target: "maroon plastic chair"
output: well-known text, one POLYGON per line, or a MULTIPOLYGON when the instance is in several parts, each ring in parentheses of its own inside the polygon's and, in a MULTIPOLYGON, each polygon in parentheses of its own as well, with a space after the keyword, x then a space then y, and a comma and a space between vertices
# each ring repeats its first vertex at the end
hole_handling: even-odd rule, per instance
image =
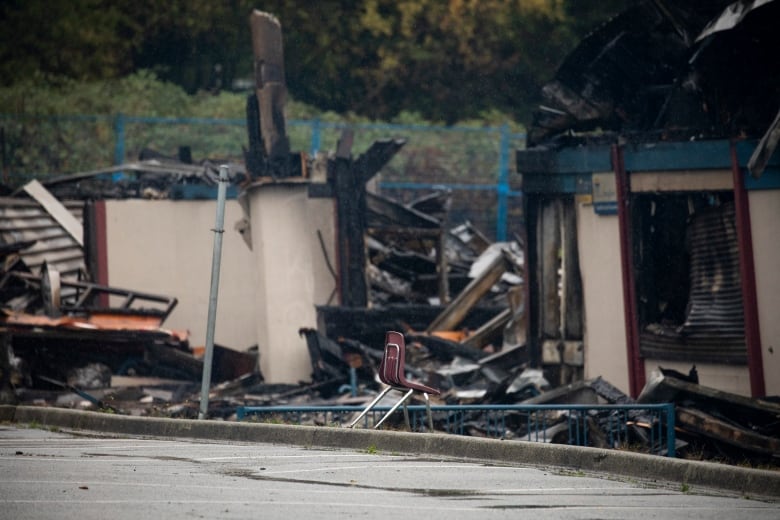
POLYGON ((402 405, 404 405, 405 419, 409 427, 408 411, 405 403, 415 391, 422 393, 425 398, 429 427, 433 431, 432 412, 431 414, 429 395, 437 395, 441 392, 434 388, 405 379, 405 340, 402 333, 389 330, 386 334, 384 354, 379 366, 378 377, 386 386, 380 393, 347 427, 353 428, 389 391, 394 390, 405 392, 403 397, 390 409, 374 427, 376 430, 394 412, 402 405))

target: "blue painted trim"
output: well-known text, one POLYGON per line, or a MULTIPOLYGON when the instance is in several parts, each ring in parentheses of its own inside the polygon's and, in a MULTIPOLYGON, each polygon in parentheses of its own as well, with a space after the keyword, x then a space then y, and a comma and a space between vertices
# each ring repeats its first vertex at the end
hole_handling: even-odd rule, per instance
POLYGON ((745 189, 749 191, 760 190, 775 190, 780 189, 780 167, 776 166, 771 166, 766 168, 759 179, 756 179, 743 167, 744 176, 743 174, 745 189))
MULTIPOLYGON (((518 172, 523 176, 523 190, 527 193, 591 193, 590 174, 612 171, 608 146, 584 146, 552 150, 536 149, 517 151, 518 172)), ((623 149, 626 170, 630 173, 651 171, 672 172, 683 170, 731 170, 731 143, 727 139, 706 141, 665 142, 634 144, 626 144, 623 149)), ((745 189, 753 190, 780 189, 780 150, 773 155, 760 179, 755 179, 746 171, 744 177, 745 189)), ((757 144, 755 140, 736 142, 737 160, 744 171, 757 144)))
MULTIPOLYGON (((173 200, 216 200, 218 195, 217 186, 210 186, 202 184, 186 184, 182 185, 172 185, 169 189, 169 197, 173 200)), ((239 188, 235 185, 227 185, 226 198, 231 199, 235 199, 239 193, 239 188)))
POLYGON ((666 171, 696 169, 731 169, 731 159, 730 142, 725 140, 707 141, 661 142, 624 145, 623 150, 625 167, 628 172, 637 171, 666 171))
MULTIPOLYGON (((379 182, 378 186, 383 189, 399 189, 422 190, 438 190, 442 191, 455 189, 465 191, 498 191, 497 184, 470 184, 432 183, 396 182, 379 182)), ((506 193, 509 197, 521 196, 523 191, 508 190, 506 193)))

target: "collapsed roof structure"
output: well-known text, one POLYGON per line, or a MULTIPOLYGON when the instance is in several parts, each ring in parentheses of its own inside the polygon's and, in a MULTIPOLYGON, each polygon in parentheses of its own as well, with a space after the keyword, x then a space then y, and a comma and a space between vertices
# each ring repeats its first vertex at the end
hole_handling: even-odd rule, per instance
MULTIPOLYGON (((780 205, 780 159, 776 151, 780 102, 780 66, 775 53, 779 45, 775 22, 780 16, 780 2, 768 0, 730 2, 645 0, 637 2, 587 36, 565 59, 553 79, 542 88, 543 101, 529 130, 529 148, 516 153, 525 196, 529 303, 528 345, 530 358, 553 364, 556 350, 575 342, 583 344, 585 378, 602 375, 635 397, 678 400, 680 393, 653 391, 644 384, 656 386, 658 366, 673 366, 681 370, 695 364, 702 387, 754 396, 754 403, 780 391, 775 346, 780 333, 773 317, 780 280, 775 267, 780 258, 776 241, 768 240, 780 205)), ((700 420, 698 430, 713 432, 721 423, 712 416, 700 420)))

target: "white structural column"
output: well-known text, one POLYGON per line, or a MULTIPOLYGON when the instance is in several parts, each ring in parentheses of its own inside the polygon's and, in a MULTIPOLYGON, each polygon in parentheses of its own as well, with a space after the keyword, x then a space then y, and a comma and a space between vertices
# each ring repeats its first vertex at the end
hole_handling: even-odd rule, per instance
POLYGON ((261 370, 268 383, 294 383, 311 380, 312 367, 305 340, 297 334, 301 327, 316 328, 316 305, 326 304, 335 284, 327 266, 318 237, 320 231, 331 261, 336 262, 333 256, 333 201, 329 199, 312 199, 308 197, 308 183, 291 181, 256 185, 249 188, 251 234, 256 272, 256 325, 261 370))

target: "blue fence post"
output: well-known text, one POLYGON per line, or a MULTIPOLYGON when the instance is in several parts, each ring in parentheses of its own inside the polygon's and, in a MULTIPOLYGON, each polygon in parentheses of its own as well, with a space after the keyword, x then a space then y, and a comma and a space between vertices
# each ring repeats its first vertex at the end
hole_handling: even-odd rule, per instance
POLYGON ((509 156, 510 136, 509 125, 506 123, 500 127, 500 141, 499 164, 497 195, 498 200, 497 207, 496 238, 498 242, 506 241, 507 233, 508 196, 509 192, 509 156))
POLYGON ((320 119, 316 118, 311 121, 311 155, 314 156, 319 150, 321 146, 321 132, 320 119))
POLYGON ((675 408, 673 403, 668 403, 665 405, 666 415, 666 420, 667 452, 667 457, 676 457, 676 448, 675 425, 675 408))
MULTIPOLYGON (((115 165, 122 165, 125 161, 125 116, 121 112, 115 115, 114 124, 115 141, 114 162, 115 165)), ((112 179, 116 181, 120 180, 122 176, 122 172, 113 173, 112 179)))

